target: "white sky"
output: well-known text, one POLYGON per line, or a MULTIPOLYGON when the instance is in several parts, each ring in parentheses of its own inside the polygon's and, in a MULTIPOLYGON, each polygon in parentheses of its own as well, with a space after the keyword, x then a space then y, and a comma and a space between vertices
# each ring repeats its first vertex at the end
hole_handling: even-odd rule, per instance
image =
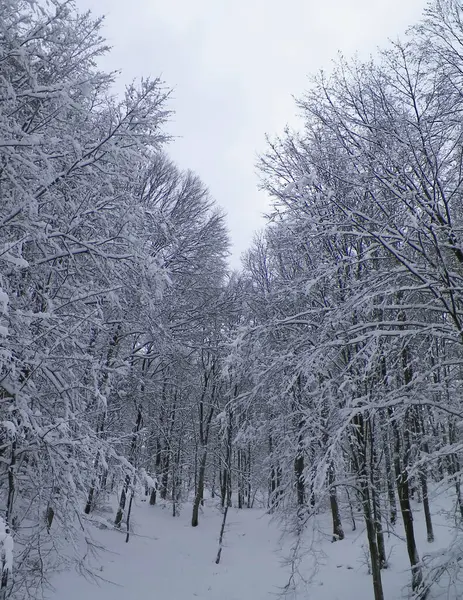
POLYGON ((226 211, 233 244, 231 265, 238 268, 240 254, 251 245, 253 233, 265 224, 262 216, 268 206, 265 194, 257 190, 256 155, 265 148, 265 134, 281 133, 285 125, 296 123, 293 96, 299 97, 308 86, 307 78, 321 68, 328 69, 340 50, 347 58, 357 53, 365 58, 392 38, 402 35, 407 26, 417 21, 426 4, 425 0, 75 0, 80 9, 90 8, 96 15, 106 14, 104 34, 114 49, 101 65, 107 70, 121 70, 120 82, 125 83, 142 76, 160 76, 174 92, 170 107, 176 112, 168 131, 178 138, 170 145, 169 154, 182 168, 194 169, 208 186, 214 198, 226 211))

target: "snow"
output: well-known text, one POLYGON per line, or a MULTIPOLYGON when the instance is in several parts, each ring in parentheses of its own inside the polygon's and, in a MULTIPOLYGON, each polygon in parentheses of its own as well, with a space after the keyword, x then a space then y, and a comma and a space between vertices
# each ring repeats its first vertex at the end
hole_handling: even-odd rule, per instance
POLYGON ((95 537, 110 550, 101 556, 100 563, 97 567, 99 576, 112 583, 93 584, 74 573, 60 574, 53 583, 57 591, 50 597, 54 600, 119 600, 151 598, 162 600, 185 600, 197 598, 211 600, 270 600, 285 582, 276 550, 279 536, 278 530, 260 510, 229 510, 224 549, 220 565, 215 564, 221 518, 221 512, 210 506, 204 506, 197 529, 190 526, 191 506, 184 506, 180 517, 173 518, 169 507, 153 506, 138 499, 132 516, 133 530, 129 543, 125 544, 125 535, 113 530, 95 529, 95 537))
MULTIPOLYGON (((170 505, 152 506, 137 498, 132 519, 133 528, 129 543, 125 544, 125 533, 106 528, 107 519, 94 518, 99 527, 94 530, 96 541, 105 545, 109 551, 99 556, 96 566, 101 582, 97 585, 73 573, 62 573, 53 581, 56 589, 50 600, 119 600, 151 598, 162 600, 267 600, 278 598, 289 579, 290 569, 286 561, 291 549, 291 540, 285 537, 282 544, 280 526, 260 509, 230 509, 221 563, 216 566, 217 541, 222 515, 211 499, 202 510, 199 527, 190 527, 191 505, 185 505, 179 518, 172 518, 170 505)), ((346 538, 341 542, 331 543, 329 514, 322 514, 310 523, 303 542, 307 553, 298 566, 306 584, 296 576, 297 587, 295 593, 289 585, 286 598, 293 600, 371 600, 373 596, 371 576, 368 571, 366 538, 362 519, 357 517, 357 529, 353 532, 351 523, 346 518, 344 525, 346 538)), ((410 572, 402 525, 399 521, 394 532, 385 532, 389 569, 381 571, 386 600, 399 600, 410 596, 410 572)), ((436 543, 428 544, 421 503, 413 502, 417 543, 421 557, 448 546, 452 530, 444 512, 451 509, 450 498, 433 498, 436 543)), ((428 600, 446 599, 455 600, 460 597, 445 581, 433 588, 428 600)))
POLYGON ((1 287, 0 288, 0 309, 3 314, 6 314, 7 304, 8 306, 9 299, 8 295, 3 291, 1 287))
MULTIPOLYGON (((324 514, 316 518, 310 525, 311 530, 306 537, 304 546, 307 552, 299 567, 302 576, 308 580, 308 585, 304 586, 302 581, 296 577, 298 584, 296 593, 288 597, 297 600, 373 600, 372 578, 369 572, 368 557, 368 548, 363 520, 358 514, 356 520, 357 529, 353 532, 351 521, 344 515, 345 540, 331 543, 330 515, 324 514)), ((411 585, 410 567, 405 542, 402 522, 399 518, 394 529, 385 527, 385 539, 388 568, 381 571, 385 600, 398 600, 411 598, 411 585)), ((431 553, 442 554, 441 550, 448 548, 454 529, 451 516, 454 497, 446 492, 431 498, 434 532, 437 541, 428 544, 422 504, 412 500, 416 541, 421 561, 431 553)), ((449 600, 460 600, 463 586, 459 587, 460 592, 452 588, 447 579, 443 578, 439 585, 433 586, 427 600, 436 600, 442 598, 449 600)))
POLYGON ((157 489, 158 489, 158 483, 157 479, 152 477, 147 473, 145 469, 141 468, 140 471, 140 476, 141 480, 148 488, 157 489))
MULTIPOLYGON (((184 506, 180 517, 173 518, 169 504, 152 506, 138 498, 134 507, 132 532, 129 543, 125 544, 125 534, 107 527, 108 519, 97 517, 92 520, 99 526, 93 530, 96 540, 108 549, 99 556, 95 565, 100 583, 95 584, 74 573, 61 573, 54 581, 55 590, 51 595, 51 600, 122 600, 155 597, 160 600, 268 600, 279 597, 290 578, 290 568, 287 562, 293 542, 289 537, 281 538, 281 527, 261 509, 230 509, 227 524, 221 563, 216 566, 217 541, 221 520, 220 510, 210 500, 202 510, 199 527, 190 527, 191 505, 184 506)), ((362 519, 357 516, 357 529, 353 532, 351 522, 345 519, 345 540, 331 543, 330 514, 322 514, 312 521, 304 537, 304 547, 306 554, 298 566, 301 577, 295 576, 296 588, 288 585, 285 598, 292 600, 371 600, 373 593, 371 577, 368 571, 366 536, 362 519)), ((410 571, 402 525, 399 521, 393 531, 385 531, 389 567, 381 573, 386 600, 398 600, 410 597, 410 571)), ((447 511, 452 509, 450 497, 437 497, 432 502, 435 512, 433 518, 436 541, 430 545, 426 540, 426 531, 421 503, 413 502, 416 538, 421 558, 448 546, 452 533, 451 523, 447 519, 447 511)), ((457 600, 460 596, 444 579, 439 586, 434 586, 427 600, 457 600)))
POLYGON ((9 531, 3 518, 0 517, 0 549, 2 566, 2 570, 7 570, 11 573, 13 566, 13 554, 14 544, 13 539, 9 531))
POLYGON ((29 266, 29 264, 26 260, 21 257, 15 256, 8 252, 4 252, 2 255, 2 259, 7 262, 19 268, 25 268, 29 266))
POLYGON ((1 426, 13 437, 15 436, 17 431, 16 428, 15 424, 11 421, 7 420, 5 420, 1 422, 1 426))
POLYGON ((296 188, 296 184, 292 182, 290 182, 285 186, 283 190, 283 194, 288 195, 290 195, 294 190, 296 188))

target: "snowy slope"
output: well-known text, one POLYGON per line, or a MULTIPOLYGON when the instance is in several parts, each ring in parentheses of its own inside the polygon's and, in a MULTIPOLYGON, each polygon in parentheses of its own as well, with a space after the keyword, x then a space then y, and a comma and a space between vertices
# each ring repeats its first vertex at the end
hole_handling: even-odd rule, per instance
MULTIPOLYGON (((173 519, 168 507, 154 506, 138 500, 133 517, 133 531, 129 543, 125 544, 125 534, 111 530, 95 529, 95 539, 109 549, 97 561, 99 572, 103 580, 97 586, 74 573, 63 573, 54 580, 55 591, 49 595, 54 600, 186 600, 198 598, 202 600, 269 600, 278 596, 289 579, 290 569, 283 559, 289 554, 290 544, 287 540, 281 549, 279 526, 260 510, 230 510, 221 564, 216 566, 217 540, 221 518, 220 512, 212 506, 204 507, 199 528, 192 529, 189 523, 191 515, 190 506, 185 506, 180 517, 173 519)), ((307 586, 298 578, 297 592, 289 591, 288 598, 303 600, 370 600, 373 595, 371 578, 368 573, 366 543, 362 520, 357 518, 357 531, 352 531, 351 523, 345 521, 346 540, 331 544, 328 515, 321 515, 306 534, 306 547, 312 549, 300 565, 301 574, 309 580, 307 586)), ((401 527, 398 522, 395 532, 385 536, 390 565, 382 574, 386 600, 398 600, 409 596, 409 565, 401 527)), ((414 503, 416 532, 420 555, 435 551, 449 542, 450 528, 443 514, 434 514, 436 541, 428 545, 420 504, 414 503)), ((445 584, 441 588, 435 587, 430 598, 459 598, 459 594, 445 584)), ((437 512, 446 507, 433 501, 437 512)))
POLYGON ((95 537, 111 551, 101 556, 101 577, 113 583, 93 584, 75 574, 64 573, 53 582, 57 590, 50 596, 55 600, 141 600, 145 598, 160 600, 185 600, 198 598, 210 600, 262 600, 272 598, 284 581, 284 574, 280 569, 278 556, 275 552, 279 535, 277 529, 262 512, 230 509, 226 537, 220 565, 216 565, 217 543, 221 517, 218 511, 210 507, 205 507, 198 528, 190 527, 191 512, 190 507, 185 507, 180 517, 173 519, 169 509, 138 502, 133 515, 133 533, 128 544, 125 543, 125 536, 119 532, 106 530, 95 530, 95 537))

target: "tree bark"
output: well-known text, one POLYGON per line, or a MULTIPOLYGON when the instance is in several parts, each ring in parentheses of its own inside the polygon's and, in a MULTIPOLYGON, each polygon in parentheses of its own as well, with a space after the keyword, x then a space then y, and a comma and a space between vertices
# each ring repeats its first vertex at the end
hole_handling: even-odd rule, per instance
MULTIPOLYGON (((127 473, 121 494, 119 505, 115 520, 115 527, 119 528, 122 520, 125 508, 128 491, 131 483, 131 476, 127 473)), ((133 429, 131 445, 129 457, 131 463, 134 464, 135 462, 137 446, 138 434, 142 426, 143 419, 142 418, 141 406, 138 406, 137 411, 137 419, 133 429)))
POLYGON ((335 481, 335 469, 332 463, 329 468, 328 475, 330 488, 329 489, 329 493, 331 512, 332 518, 333 534, 332 541, 335 542, 344 539, 344 533, 340 514, 337 494, 335 486, 333 485, 335 481))
POLYGON ((192 527, 198 526, 199 522, 199 509, 204 493, 205 474, 207 461, 207 448, 204 448, 200 461, 199 467, 198 480, 197 488, 193 506, 192 518, 191 523, 192 527))
POLYGON ((408 419, 405 419, 404 442, 404 465, 401 467, 400 454, 401 446, 399 433, 395 424, 394 425, 395 442, 394 453, 394 462, 399 503, 404 526, 408 554, 411 567, 412 577, 412 588, 414 592, 418 591, 422 583, 423 579, 417 547, 414 533, 413 516, 410 502, 410 498, 408 474, 406 469, 410 450, 409 444, 408 419))

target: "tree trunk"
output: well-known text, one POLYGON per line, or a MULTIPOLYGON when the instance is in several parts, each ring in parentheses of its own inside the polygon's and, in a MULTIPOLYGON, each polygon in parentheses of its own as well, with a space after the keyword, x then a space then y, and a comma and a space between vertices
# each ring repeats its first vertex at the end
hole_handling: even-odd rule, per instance
POLYGON ((237 461, 238 479, 237 484, 238 482, 238 508, 242 510, 244 503, 244 492, 243 469, 243 453, 241 449, 238 449, 237 454, 237 461))
POLYGON ((387 561, 384 537, 382 525, 382 515, 380 502, 381 486, 381 480, 379 470, 379 465, 377 459, 377 454, 375 448, 374 423, 373 418, 370 418, 368 426, 370 453, 370 476, 372 484, 371 496, 372 500, 373 514, 375 525, 380 568, 383 569, 387 568, 387 561))
POLYGON ((220 532, 219 537, 219 546, 215 562, 215 564, 219 564, 221 559, 223 544, 224 533, 225 529, 229 506, 230 505, 227 501, 223 510, 223 515, 220 532))
POLYGON ((199 522, 199 509, 204 493, 205 474, 207 461, 207 448, 204 448, 200 461, 199 467, 198 480, 197 488, 193 506, 192 519, 191 523, 192 527, 198 526, 199 522))
POLYGON ((252 460, 251 445, 249 442, 248 447, 247 470, 247 507, 248 509, 252 508, 252 491, 251 480, 252 464, 252 460))
MULTIPOLYGON (((95 487, 95 479, 93 479, 89 491, 87 498, 86 504, 84 509, 84 513, 88 515, 92 511, 94 503, 95 487)), ((95 472, 98 468, 99 462, 99 456, 97 456, 97 458, 95 462, 95 472)))
MULTIPOLYGON (((142 417, 141 406, 137 407, 137 419, 133 429, 129 459, 131 464, 135 465, 136 457, 138 434, 142 426, 143 421, 142 417)), ((130 474, 126 474, 125 480, 121 494, 119 505, 115 520, 115 527, 119 528, 123 517, 128 492, 131 482, 131 478, 130 474)))
POLYGON ((404 434, 404 466, 401 468, 400 455, 401 446, 399 432, 394 424, 395 443, 394 452, 394 463, 399 502, 406 538, 407 550, 411 567, 412 577, 412 591, 417 592, 421 586, 423 578, 414 532, 413 517, 410 502, 408 475, 406 467, 410 450, 409 445, 409 441, 408 424, 406 419, 404 434))
POLYGON ((127 513, 126 526, 127 526, 126 537, 125 542, 128 543, 130 535, 130 520, 133 501, 134 495, 134 490, 132 489, 127 513))
POLYGON ((346 493, 348 501, 350 514, 352 523, 352 531, 356 531, 356 524, 354 510, 353 504, 350 495, 349 490, 346 486, 346 493))
POLYGON ((380 555, 377 544, 377 532, 371 508, 371 501, 367 481, 361 485, 362 495, 362 503, 367 533, 371 563, 371 570, 374 592, 374 600, 384 600, 384 597, 381 574, 381 564, 380 555))
POLYGON ((392 525, 395 525, 397 518, 397 507, 394 483, 394 479, 390 451, 389 446, 387 438, 384 442, 383 447, 385 460, 387 492, 389 507, 389 511, 390 521, 392 525))
POLYGON ((375 524, 375 528, 377 541, 378 557, 380 569, 384 569, 387 568, 387 561, 385 545, 384 534, 382 527, 381 512, 379 501, 379 495, 378 490, 372 489, 373 515, 375 524))
MULTIPOLYGON (((219 546, 217 554, 215 563, 218 564, 220 563, 223 545, 223 541, 227 517, 228 515, 228 510, 231 505, 231 487, 229 487, 229 496, 227 500, 223 509, 223 515, 219 537, 219 546)), ((231 457, 232 453, 232 416, 230 412, 228 412, 227 435, 227 446, 228 450, 227 455, 231 457)), ((226 465, 228 471, 231 472, 231 464, 226 465)))
POLYGON ((336 489, 333 485, 335 481, 335 471, 334 466, 335 465, 331 464, 328 471, 329 483, 330 486, 329 491, 330 503, 332 519, 333 529, 333 534, 332 541, 334 542, 344 539, 344 532, 342 527, 342 523, 340 514, 337 494, 336 489))
POLYGON ((301 447, 299 445, 298 454, 295 460, 294 467, 296 482, 296 489, 297 505, 302 507, 305 503, 305 492, 304 469, 304 457, 303 452, 301 447))
MULTIPOLYGON (((411 460, 411 432, 416 431, 416 415, 414 410, 409 407, 405 409, 403 435, 403 465, 401 465, 400 455, 401 445, 400 435, 395 420, 393 426, 395 438, 394 443, 394 461, 399 501, 406 537, 407 550, 411 567, 412 577, 412 591, 418 593, 422 585, 423 579, 422 571, 414 533, 413 516, 410 501, 410 487, 408 470, 411 460)), ((405 390, 411 386, 413 379, 412 365, 408 346, 404 343, 401 353, 401 357, 405 390)), ((400 313, 397 318, 405 322, 405 313, 400 313)))
POLYGON ((227 498, 228 473, 228 469, 224 468, 223 471, 221 468, 219 475, 220 482, 221 504, 222 508, 225 506, 227 498))
POLYGON ((426 526, 427 534, 427 541, 430 543, 434 542, 434 535, 429 501, 428 494, 427 475, 424 469, 420 472, 420 479, 422 492, 423 506, 425 517, 426 526))
POLYGON ((126 503, 127 493, 130 483, 130 476, 126 475, 124 484, 121 493, 118 509, 116 515, 115 521, 114 523, 115 527, 119 528, 122 521, 126 503))
POLYGON ((361 502, 367 533, 375 600, 384 600, 381 573, 381 555, 384 554, 384 549, 379 549, 377 544, 384 541, 378 533, 382 533, 375 517, 375 503, 372 486, 374 479, 374 475, 372 471, 375 467, 373 448, 368 446, 373 442, 372 426, 370 421, 372 418, 370 414, 366 416, 359 414, 353 418, 353 429, 350 441, 352 453, 352 460, 357 476, 359 492, 358 497, 361 502))

